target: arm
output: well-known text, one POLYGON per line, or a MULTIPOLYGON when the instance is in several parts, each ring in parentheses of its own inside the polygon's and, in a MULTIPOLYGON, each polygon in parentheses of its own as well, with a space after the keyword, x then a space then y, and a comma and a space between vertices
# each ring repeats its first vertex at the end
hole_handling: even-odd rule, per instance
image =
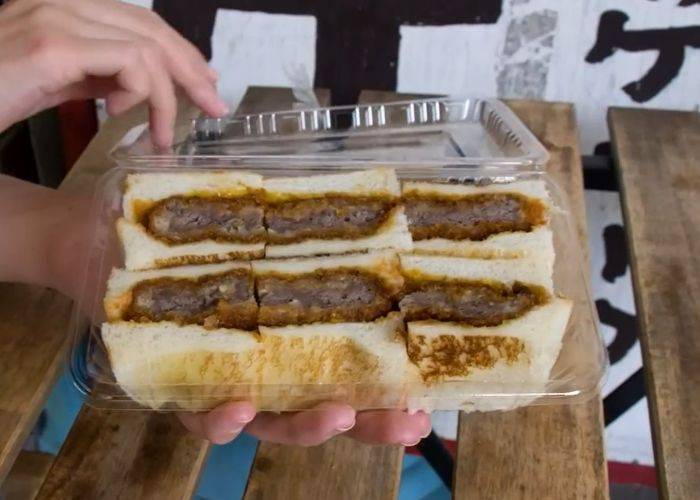
POLYGON ((89 199, 74 197, 55 190, 26 182, 4 175, 0 175, 0 281, 14 281, 51 287, 75 299, 77 295, 81 271, 84 265, 84 252, 88 234, 89 199))

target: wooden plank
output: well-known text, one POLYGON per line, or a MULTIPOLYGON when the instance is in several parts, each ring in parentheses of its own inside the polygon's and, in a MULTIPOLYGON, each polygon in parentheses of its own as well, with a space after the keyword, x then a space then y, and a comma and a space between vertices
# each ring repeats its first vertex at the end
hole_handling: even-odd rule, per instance
MULTIPOLYGON (((244 114, 261 113, 289 109, 297 100, 292 89, 288 88, 270 87, 249 87, 237 109, 236 114, 244 114)), ((330 101, 330 91, 327 89, 314 89, 317 101, 323 106, 329 105, 330 101)))
POLYGON ((208 448, 206 442, 190 434, 172 414, 148 412, 101 411, 85 405, 82 409, 36 498, 126 498, 130 499, 147 498, 189 498, 195 490, 199 472, 206 459, 208 448))
POLYGON ((0 498, 5 498, 11 500, 30 500, 34 499, 54 459, 53 455, 46 453, 22 451, 18 456, 13 465, 6 479, 0 486, 0 498))
POLYGON ((616 158, 625 224, 630 250, 632 275, 641 329, 641 343, 660 491, 663 498, 696 498, 700 492, 700 376, 700 227, 700 119, 699 113, 617 108, 612 108, 608 115, 614 154, 616 158))
MULTIPOLYGON (((481 498, 608 498, 607 474, 602 437, 603 427, 601 400, 599 396, 586 404, 523 408, 510 412, 461 414, 459 421, 458 445, 454 485, 454 495, 457 499, 477 496, 481 498)), ((574 112, 572 105, 525 101, 509 102, 511 107, 548 149, 551 156, 547 169, 568 195, 575 218, 578 235, 583 249, 587 249, 583 183, 574 112)))
POLYGON ((68 344, 67 327, 71 311, 71 302, 56 292, 33 286, 3 283, 0 287, 0 371, 0 484, 6 476, 31 430, 56 379, 64 360, 65 350, 68 344))
MULTIPOLYGON (((249 500, 287 498, 379 499, 396 498, 398 491, 403 453, 403 446, 368 446, 341 436, 313 448, 303 448, 261 443, 257 452, 244 498, 249 500)), ((360 102, 368 102, 363 91, 360 97, 360 102)))
POLYGON ((366 445, 344 437, 336 437, 322 445, 308 448, 261 443, 257 452, 244 498, 249 500, 302 498, 337 499, 374 499, 393 498, 397 495, 401 470, 402 447, 366 445))
MULTIPOLYGON (((188 434, 172 414, 148 412, 104 411, 83 407, 39 494, 39 498, 62 498, 71 496, 141 498, 188 498, 194 493, 199 475, 209 449, 209 444, 188 434)), ((145 119, 144 110, 140 109, 121 117, 111 118, 104 124, 66 180, 67 189, 80 193, 90 190, 98 178, 112 164, 107 155, 127 130, 145 119)), ((186 132, 189 120, 199 112, 187 102, 181 102, 179 125, 175 137, 182 137, 186 132)), ((250 102, 261 95, 256 89, 250 89, 242 103, 243 109, 252 109, 255 104, 250 102)), ((271 92, 276 96, 292 96, 288 88, 271 92)))

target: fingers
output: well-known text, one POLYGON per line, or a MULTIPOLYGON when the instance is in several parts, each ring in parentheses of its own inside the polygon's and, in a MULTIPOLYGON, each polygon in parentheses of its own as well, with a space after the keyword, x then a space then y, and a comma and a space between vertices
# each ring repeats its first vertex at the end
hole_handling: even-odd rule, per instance
POLYGON ((311 410, 294 413, 277 414, 271 413, 261 413, 247 426, 246 431, 261 440, 283 444, 291 444, 305 446, 314 446, 320 444, 334 436, 347 431, 355 425, 355 412, 351 407, 337 403, 323 403, 311 410))
POLYGON ((405 446, 413 446, 430 433, 431 425, 429 415, 423 412, 418 412, 412 415, 402 411, 394 410, 380 410, 376 411, 367 411, 358 413, 356 417, 356 424, 353 429, 348 432, 348 436, 369 444, 401 444, 405 446))
POLYGON ((179 413, 178 417, 186 428, 195 435, 208 440, 215 444, 224 444, 229 442, 234 439, 255 416, 255 410, 251 403, 247 402, 231 402, 222 405, 207 413, 179 413))
POLYGON ((197 49, 163 21, 156 13, 144 8, 112 0, 97 3, 92 0, 71 0, 66 7, 84 17, 100 23, 118 26, 132 31, 157 43, 162 51, 170 75, 185 91, 196 105, 210 115, 219 116, 228 112, 225 102, 218 97, 215 85, 218 75, 208 65, 197 49))

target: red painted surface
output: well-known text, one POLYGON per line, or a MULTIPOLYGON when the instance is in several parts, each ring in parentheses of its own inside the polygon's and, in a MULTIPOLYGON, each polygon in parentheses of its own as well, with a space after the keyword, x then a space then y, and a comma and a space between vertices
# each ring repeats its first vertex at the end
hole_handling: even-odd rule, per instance
POLYGON ((98 124, 94 100, 83 100, 81 101, 70 101, 60 105, 58 108, 58 112, 60 124, 60 130, 64 161, 66 172, 70 170, 75 162, 85 149, 98 130, 98 124))

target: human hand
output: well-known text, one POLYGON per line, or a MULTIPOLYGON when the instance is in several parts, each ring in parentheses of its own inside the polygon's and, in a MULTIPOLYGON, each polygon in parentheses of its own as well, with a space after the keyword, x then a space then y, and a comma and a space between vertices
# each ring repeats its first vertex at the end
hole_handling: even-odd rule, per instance
POLYGON ((185 427, 196 435, 217 444, 224 444, 234 439, 240 432, 245 431, 263 441, 304 446, 315 446, 339 434, 344 434, 359 441, 371 444, 401 444, 405 446, 415 445, 431 431, 430 417, 421 411, 411 415, 403 411, 393 410, 377 410, 356 412, 349 406, 337 403, 323 403, 309 411, 282 413, 261 412, 256 415, 253 405, 247 402, 231 402, 222 405, 207 413, 180 413, 179 417, 185 427))
POLYGON ((105 97, 108 114, 119 114, 146 100, 149 106, 151 131, 155 147, 166 147, 172 142, 177 106, 174 86, 179 85, 204 112, 213 116, 219 116, 228 112, 225 103, 218 97, 215 85, 217 77, 198 51, 152 11, 115 0, 13 0, 0 9, 0 130, 39 111, 69 100, 105 97))

